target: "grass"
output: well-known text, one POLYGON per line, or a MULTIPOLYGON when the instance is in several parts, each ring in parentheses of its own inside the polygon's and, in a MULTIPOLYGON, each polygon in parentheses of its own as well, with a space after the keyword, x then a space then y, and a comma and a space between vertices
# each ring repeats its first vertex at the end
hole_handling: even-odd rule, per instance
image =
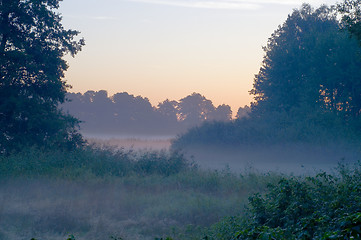
POLYGON ((227 216, 238 214, 242 212, 249 196, 255 192, 264 191, 268 183, 276 183, 281 176, 274 174, 263 174, 250 172, 240 175, 233 173, 228 169, 220 171, 201 170, 194 164, 186 160, 182 154, 176 152, 154 151, 149 152, 88 148, 69 153, 54 150, 46 151, 32 148, 7 157, 0 156, 0 238, 6 240, 11 239, 64 240, 72 233, 77 240, 107 239, 111 236, 126 239, 154 239, 168 236, 177 239, 199 239, 206 234, 208 228, 227 216))
POLYGON ((324 172, 311 176, 296 176, 246 171, 242 174, 237 174, 226 168, 221 171, 202 170, 192 162, 187 161, 180 152, 150 151, 146 152, 89 148, 81 149, 73 152, 47 151, 31 148, 10 156, 0 156, 0 239, 9 240, 15 239, 60 240, 69 239, 73 240, 114 239, 118 240, 157 239, 175 239, 179 240, 206 239, 222 240, 245 239, 340 239, 361 239, 361 163, 349 167, 341 164, 335 173, 329 174, 324 172))

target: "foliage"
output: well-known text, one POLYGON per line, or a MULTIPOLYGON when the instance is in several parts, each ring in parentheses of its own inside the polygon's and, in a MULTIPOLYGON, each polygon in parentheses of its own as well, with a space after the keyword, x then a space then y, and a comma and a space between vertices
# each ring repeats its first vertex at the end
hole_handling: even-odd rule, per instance
MULTIPOLYGON (((340 164, 336 173, 332 174, 322 172, 314 176, 266 176, 250 174, 242 176, 238 181, 230 172, 209 173, 211 177, 207 177, 195 168, 163 177, 157 180, 153 177, 142 175, 143 181, 137 180, 129 175, 123 178, 123 185, 118 189, 123 189, 126 185, 138 196, 132 200, 130 206, 140 205, 145 206, 139 193, 152 189, 153 194, 158 194, 162 191, 166 192, 166 197, 163 204, 156 203, 151 209, 142 210, 142 218, 148 215, 153 218, 160 219, 176 219, 180 221, 180 217, 193 206, 182 207, 182 201, 191 196, 183 195, 188 192, 195 197, 203 191, 213 198, 210 205, 210 209, 203 208, 211 200, 206 198, 199 198, 201 208, 193 212, 194 216, 201 214, 222 213, 215 206, 221 205, 225 208, 232 192, 239 195, 243 192, 250 193, 254 186, 255 177, 260 178, 255 185, 264 186, 268 182, 268 189, 266 193, 262 190, 249 198, 249 207, 242 211, 242 207, 235 209, 233 203, 228 213, 237 211, 239 215, 225 218, 206 229, 198 229, 202 221, 195 221, 195 225, 189 227, 189 232, 180 228, 172 228, 168 225, 164 228, 155 227, 154 222, 148 230, 142 230, 146 236, 160 236, 162 231, 164 235, 174 239, 212 239, 219 240, 252 239, 357 239, 361 238, 361 163, 351 167, 340 164), (202 178, 210 184, 218 187, 211 189, 205 189, 206 184, 199 182, 202 178), (220 203, 213 201, 220 196, 220 203), (166 202, 170 203, 177 205, 172 208, 166 202), (194 179, 188 174, 195 174, 194 179), (239 190, 240 184, 244 189, 239 190), (165 205, 171 208, 166 210, 165 205), (223 178, 225 182, 221 184, 223 178)), ((202 223, 213 223, 204 214, 202 223)), ((102 196, 104 200, 104 194, 107 187, 103 184, 102 196)), ((191 220, 190 216, 181 221, 187 222, 191 220)), ((154 198, 145 193, 147 200, 154 198)), ((236 198, 248 196, 244 193, 236 198)), ((72 216, 76 216, 77 212, 73 210, 72 216)), ((111 184, 110 189, 114 189, 115 185, 111 184)), ((61 186, 57 182, 58 189, 61 186)))
POLYGON ((86 147, 70 151, 56 150, 52 149, 48 150, 35 147, 31 147, 9 156, 4 155, 0 156, 0 178, 15 176, 28 176, 32 177, 43 176, 49 176, 68 177, 74 177, 84 175, 91 175, 99 177, 115 176, 120 177, 134 174, 143 175, 147 175, 158 174, 163 176, 167 176, 178 173, 189 168, 193 165, 187 161, 181 153, 176 152, 168 153, 163 151, 136 152, 131 150, 127 151, 123 149, 117 150, 86 147))
POLYGON ((332 8, 322 7, 314 10, 308 5, 303 5, 300 10, 295 10, 287 19, 273 34, 265 48, 265 55, 260 71, 256 76, 251 94, 255 95, 254 111, 259 111, 259 114, 266 114, 270 115, 274 112, 285 112, 293 117, 295 122, 315 118, 323 122, 322 115, 327 114, 327 119, 340 118, 344 124, 348 124, 359 117, 361 110, 361 93, 355 89, 360 89, 361 83, 360 73, 361 65, 361 50, 356 41, 345 32, 340 30, 340 25, 332 8))
POLYGON ((227 218, 212 227, 209 234, 209 239, 359 239, 361 236, 361 197, 360 199, 361 191, 361 165, 359 164, 354 168, 348 168, 344 165, 340 165, 337 174, 331 175, 323 172, 313 177, 284 177, 276 184, 269 185, 267 194, 256 194, 249 198, 249 209, 245 215, 239 217, 227 218))
POLYGON ((26 1, 15 0, 11 1, 1 1, 0 6, 0 108, 0 152, 9 152, 18 150, 24 145, 52 145, 60 147, 79 144, 80 135, 75 131, 78 121, 69 115, 65 115, 58 110, 58 104, 64 102, 66 90, 69 86, 62 79, 68 67, 66 61, 62 59, 65 54, 69 53, 74 56, 84 44, 83 40, 77 41, 73 39, 78 35, 77 31, 64 29, 61 23, 61 16, 54 11, 59 8, 59 0, 50 0, 26 1))
POLYGON ((360 44, 361 42, 361 1, 359 0, 344 0, 344 2, 338 4, 337 7, 338 11, 341 15, 342 19, 342 23, 343 27, 349 31, 351 35, 357 38, 360 44))
POLYGON ((110 149, 83 148, 72 151, 45 151, 33 147, 9 156, 0 155, 0 222, 1 226, 0 235, 3 239, 12 239, 16 238, 27 239, 34 237, 38 239, 64 239, 67 234, 72 233, 78 239, 106 239, 110 236, 126 239, 150 239, 168 236, 174 239, 199 239, 204 233, 206 228, 226 216, 242 211, 249 195, 258 191, 263 192, 269 182, 276 183, 280 177, 276 174, 262 174, 250 172, 240 175, 232 172, 228 169, 219 171, 203 170, 187 160, 179 153, 153 152, 140 152, 110 149))
POLYGON ((176 137, 172 142, 172 149, 178 150, 181 149, 195 149, 198 147, 204 147, 211 146, 230 150, 237 148, 237 150, 277 146, 316 146, 328 148, 337 144, 337 149, 352 149, 356 152, 360 150, 359 139, 359 135, 354 129, 344 125, 334 119, 324 119, 325 121, 320 124, 321 120, 313 119, 313 120, 297 122, 291 117, 285 113, 274 113, 273 117, 265 118, 258 118, 252 117, 239 119, 229 123, 219 122, 213 122, 205 123, 200 126, 194 127, 189 130, 185 133, 176 137))
POLYGON ((178 106, 179 113, 178 114, 178 118, 188 127, 194 126, 206 120, 211 121, 209 120, 229 121, 231 118, 232 112, 229 106, 225 105, 221 105, 216 108, 214 107, 212 102, 200 94, 198 93, 194 93, 184 98, 180 99, 178 106))
MULTIPOLYGON (((237 209, 239 215, 224 218, 207 229, 197 229, 197 225, 188 227, 190 232, 174 229, 164 233, 166 237, 162 239, 206 239, 210 240, 261 239, 317 239, 321 240, 342 239, 359 239, 361 235, 361 162, 351 167, 340 164, 335 173, 331 174, 321 172, 315 176, 288 176, 268 177, 257 175, 257 177, 262 178, 269 183, 267 192, 262 191, 249 197, 249 206, 246 210, 237 209)), ((160 180, 162 183, 172 181, 172 176, 178 179, 176 184, 171 183, 171 186, 182 186, 189 190, 185 181, 188 177, 177 174, 160 180)), ((251 174, 242 176, 242 185, 249 184, 248 191, 252 188, 252 182, 255 176, 251 174)), ((228 183, 236 180, 226 172, 217 176, 218 181, 225 176, 228 183)), ((144 231, 148 236, 160 234, 161 228, 155 231, 144 231)), ((238 193, 240 191, 231 184, 227 187, 238 193)), ((177 203, 181 198, 177 197, 173 204, 177 203)), ((202 205, 206 204, 206 199, 202 199, 202 205)), ((142 192, 151 185, 141 188, 142 192)), ((225 190, 227 184, 219 188, 225 190)), ((172 215, 167 215, 169 222, 172 215)), ((227 191, 221 191, 225 196, 227 191)), ((199 176, 198 180, 204 177, 199 176)), ((215 196, 213 191, 211 195, 215 196)), ((159 216, 151 215, 158 218, 159 216)))
POLYGON ((234 145, 295 142, 313 143, 318 142, 359 142, 361 131, 361 49, 356 39, 352 37, 345 31, 341 30, 342 25, 338 20, 336 10, 332 7, 323 6, 314 10, 310 5, 304 4, 301 8, 293 11, 282 25, 273 33, 264 49, 265 53, 259 73, 255 76, 253 88, 250 92, 254 96, 255 100, 247 117, 239 119, 229 123, 207 123, 193 128, 183 135, 178 137, 174 143, 176 148, 197 144, 234 145))

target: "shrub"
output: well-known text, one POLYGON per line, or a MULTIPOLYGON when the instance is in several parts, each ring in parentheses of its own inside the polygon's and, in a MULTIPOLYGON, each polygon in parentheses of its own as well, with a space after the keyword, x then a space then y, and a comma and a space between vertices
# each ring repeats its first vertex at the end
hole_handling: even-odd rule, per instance
POLYGON ((284 177, 276 184, 272 184, 268 186, 268 192, 264 195, 256 194, 249 198, 249 209, 242 217, 227 218, 220 222, 212 226, 207 236, 210 239, 360 239, 361 235, 361 167, 359 163, 355 168, 351 169, 343 165, 339 165, 337 174, 331 175, 323 172, 313 177, 284 177))

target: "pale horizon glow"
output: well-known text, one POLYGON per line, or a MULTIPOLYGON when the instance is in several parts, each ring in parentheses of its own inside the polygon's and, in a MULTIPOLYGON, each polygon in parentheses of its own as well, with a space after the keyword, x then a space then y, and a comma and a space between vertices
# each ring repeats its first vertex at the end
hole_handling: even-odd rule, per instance
POLYGON ((153 4, 167 5, 183 7, 198 8, 222 9, 258 9, 260 5, 243 1, 229 0, 226 1, 216 0, 165 0, 129 0, 127 1, 134 2, 139 2, 153 4))
MULTIPOLYGON (((265 4, 291 5, 299 5, 301 1, 297 0, 240 0, 125 0, 131 2, 139 2, 153 4, 167 5, 183 7, 200 8, 224 9, 243 9, 249 10, 253 9, 254 10, 259 9, 265 4)), ((324 3, 324 1, 320 0, 312 0, 307 2, 311 4, 318 5, 324 3)))
MULTIPOLYGON (((166 99, 178 100, 195 92, 202 94, 216 105, 226 104, 230 105, 235 116, 239 107, 250 104, 252 97, 248 94, 252 87, 254 75, 258 73, 264 53, 261 46, 265 46, 269 37, 286 19, 293 9, 300 7, 304 1, 292 0, 101 0, 63 0, 59 11, 62 15, 65 28, 80 30, 87 43, 80 53, 73 58, 66 56, 69 66, 64 79, 73 87, 70 91, 83 93, 88 90, 107 90, 110 96, 121 91, 138 96, 147 97, 154 107, 166 99)), ((335 4, 336 0, 313 0, 308 2, 317 8, 321 4, 335 4)))

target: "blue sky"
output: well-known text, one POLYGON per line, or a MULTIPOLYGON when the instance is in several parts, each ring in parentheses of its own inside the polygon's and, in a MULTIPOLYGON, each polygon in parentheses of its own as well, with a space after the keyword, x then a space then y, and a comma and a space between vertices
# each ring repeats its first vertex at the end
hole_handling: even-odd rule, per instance
MULTIPOLYGON (((237 111, 238 107, 248 104, 252 99, 248 92, 252 87, 254 75, 258 72, 263 56, 262 46, 266 44, 273 31, 284 22, 293 9, 300 7, 303 1, 291 0, 101 0, 64 0, 59 10, 62 15, 65 27, 79 30, 87 45, 74 59, 67 57, 70 67, 66 75, 67 82, 73 86, 72 91, 83 92, 89 89, 96 90, 107 90, 110 94, 126 91, 133 94, 148 97, 153 105, 168 98, 177 100, 194 92, 201 93, 218 105, 223 103, 231 105, 233 111, 237 111)), ((322 1, 314 0, 307 2, 317 7, 321 4, 333 4, 337 1, 329 0, 322 1)))

